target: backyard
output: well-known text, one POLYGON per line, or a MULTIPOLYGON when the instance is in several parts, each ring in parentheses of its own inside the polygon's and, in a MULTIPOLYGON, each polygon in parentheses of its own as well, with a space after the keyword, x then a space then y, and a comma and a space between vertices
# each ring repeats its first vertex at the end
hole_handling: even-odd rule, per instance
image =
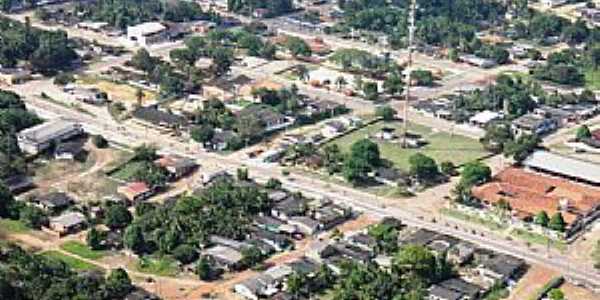
POLYGON ((97 266, 71 256, 61 253, 62 252, 51 250, 53 251, 47 251, 42 253, 43 256, 59 261, 63 262, 70 267, 75 270, 83 271, 92 270, 101 270, 101 268, 97 266))
POLYGON ((98 260, 104 257, 106 253, 103 251, 98 251, 90 249, 87 245, 76 241, 68 241, 59 246, 61 249, 70 253, 81 257, 87 259, 98 260))
MULTIPOLYGON (((446 161, 452 162, 458 166, 468 162, 482 158, 489 154, 483 148, 482 144, 477 140, 459 135, 454 135, 444 132, 436 131, 428 127, 416 124, 409 123, 409 133, 420 135, 429 143, 419 148, 411 149, 405 149, 401 147, 400 142, 384 141, 373 138, 372 140, 377 143, 382 157, 390 161, 397 167, 406 171, 409 169, 409 157, 416 153, 421 153, 431 157, 439 163, 446 161)), ((396 134, 400 135, 402 131, 402 122, 378 122, 373 124, 332 141, 340 147, 343 152, 349 152, 352 144, 356 141, 366 137, 371 136, 380 131, 384 127, 393 128, 396 130, 396 134)))

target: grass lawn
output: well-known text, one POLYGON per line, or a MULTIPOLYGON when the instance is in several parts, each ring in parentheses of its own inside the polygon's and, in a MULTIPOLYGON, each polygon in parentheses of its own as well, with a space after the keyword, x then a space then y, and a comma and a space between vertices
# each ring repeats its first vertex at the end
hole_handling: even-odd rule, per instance
POLYGON ((98 260, 105 256, 106 252, 102 251, 98 251, 90 249, 87 245, 76 241, 68 241, 59 246, 61 249, 81 257, 88 259, 94 260, 98 260))
POLYGON ((439 211, 445 215, 453 218, 465 221, 482 225, 486 227, 491 230, 501 231, 507 228, 507 226, 503 224, 497 222, 493 220, 475 216, 456 210, 444 208, 439 211))
POLYGON ((585 87, 589 89, 596 90, 600 89, 600 69, 595 71, 591 69, 589 70, 588 70, 584 73, 585 77, 585 87))
POLYGON ((143 168, 143 163, 141 162, 129 162, 121 167, 111 175, 113 177, 120 180, 125 181, 130 181, 131 179, 136 173, 140 168, 143 168))
POLYGON ((31 230, 26 225, 21 222, 17 220, 5 219, 0 219, 0 232, 3 232, 7 234, 10 233, 25 233, 31 230))
POLYGON ((47 251, 42 254, 43 256, 63 262, 73 269, 82 271, 85 270, 101 270, 102 268, 79 259, 69 256, 57 251, 47 251))
MULTIPOLYGON (((394 143, 373 139, 379 146, 380 152, 382 157, 393 162, 395 166, 403 170, 408 171, 409 167, 409 157, 416 153, 421 153, 433 158, 439 163, 446 161, 451 161, 456 165, 460 165, 483 157, 488 154, 478 140, 473 139, 459 135, 451 135, 445 132, 437 132, 428 127, 416 124, 409 123, 409 132, 421 135, 429 143, 418 149, 403 149, 399 143, 394 143)), ((378 132, 383 127, 391 127, 396 129, 397 134, 402 132, 402 122, 377 122, 331 142, 339 145, 342 151, 349 152, 352 144, 356 141, 378 132)))
POLYGON ((545 246, 548 245, 563 252, 568 248, 565 242, 552 239, 540 234, 535 233, 527 231, 520 229, 516 229, 511 232, 512 237, 513 236, 531 243, 545 246))
POLYGON ((162 276, 175 276, 178 272, 178 268, 174 259, 168 256, 164 256, 160 258, 147 257, 141 258, 136 264, 135 269, 140 272, 162 276))

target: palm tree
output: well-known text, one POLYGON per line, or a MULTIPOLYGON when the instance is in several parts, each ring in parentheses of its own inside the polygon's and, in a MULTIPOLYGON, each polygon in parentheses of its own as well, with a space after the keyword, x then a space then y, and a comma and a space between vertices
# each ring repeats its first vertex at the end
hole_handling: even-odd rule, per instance
POLYGON ((347 83, 346 79, 342 76, 338 76, 335 81, 336 87, 337 85, 338 90, 342 90, 345 86, 347 83))
POLYGON ((141 107, 142 106, 142 102, 144 95, 144 93, 142 89, 141 88, 137 88, 135 94, 136 99, 137 101, 137 105, 141 107))
POLYGON ((310 80, 310 73, 308 69, 305 65, 301 64, 297 66, 296 67, 296 73, 299 78, 300 79, 305 82, 309 80, 310 80))

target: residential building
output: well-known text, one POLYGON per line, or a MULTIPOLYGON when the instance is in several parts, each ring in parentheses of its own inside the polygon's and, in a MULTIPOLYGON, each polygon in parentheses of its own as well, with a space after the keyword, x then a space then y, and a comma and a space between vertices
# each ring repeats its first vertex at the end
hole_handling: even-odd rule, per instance
POLYGON ((70 142, 60 143, 56 146, 54 153, 55 159, 60 160, 74 160, 81 156, 82 152, 84 154, 83 143, 78 141, 74 141, 70 142))
POLYGON ((274 279, 267 275, 262 274, 248 279, 247 279, 235 285, 234 286, 234 291, 240 295, 247 299, 253 300, 257 300, 264 297, 269 297, 274 295, 278 292, 277 288, 273 287, 274 279))
POLYGON ((155 107, 140 107, 132 112, 132 115, 138 123, 141 123, 142 125, 159 129, 175 129, 180 128, 186 125, 187 123, 186 119, 182 116, 176 115, 166 111, 160 110, 155 107))
POLYGON ((278 112, 273 108, 269 106, 260 104, 261 105, 251 105, 245 108, 238 113, 238 117, 241 116, 251 115, 260 120, 264 127, 264 131, 266 133, 278 130, 283 129, 293 124, 293 120, 289 120, 286 116, 278 112))
POLYGON ((494 112, 487 110, 480 112, 475 115, 469 119, 469 123, 472 125, 483 128, 491 122, 502 118, 503 116, 502 114, 498 112, 494 112))
POLYGON ((295 226, 298 230, 300 232, 306 235, 312 235, 316 233, 316 232, 320 230, 321 226, 320 222, 317 221, 309 217, 305 216, 294 216, 290 218, 289 218, 287 222, 291 225, 295 226))
POLYGON ((34 199, 34 205, 43 210, 50 213, 57 213, 66 209, 74 203, 74 199, 65 193, 61 192, 55 192, 39 196, 34 199))
POLYGON ((189 174, 198 168, 198 164, 193 160, 188 158, 172 155, 164 156, 154 161, 155 164, 166 169, 169 174, 171 180, 176 180, 189 174))
POLYGON ((202 91, 203 91, 203 95, 206 99, 215 98, 227 102, 238 99, 236 99, 240 93, 240 89, 244 86, 251 84, 253 80, 247 76, 243 75, 240 75, 233 78, 229 78, 227 77, 214 80, 204 85, 202 91))
POLYGON ((433 285, 429 290, 429 300, 463 300, 463 295, 460 293, 446 288, 438 285, 433 285))
POLYGON ((461 278, 450 278, 437 284, 440 286, 458 293, 462 294, 462 300, 475 300, 479 299, 483 291, 481 287, 472 283, 467 282, 461 278))
POLYGON ((518 137, 524 135, 543 135, 552 132, 557 129, 558 125, 556 119, 546 117, 531 113, 522 116, 512 121, 511 125, 511 129, 514 135, 518 137))
POLYGON ((82 213, 76 212, 69 212, 57 217, 51 218, 49 222, 49 228, 53 231, 57 233, 61 236, 77 232, 85 227, 86 221, 85 217, 82 213))
POLYGON ((546 8, 552 8, 557 7, 563 5, 569 1, 567 0, 540 0, 541 4, 546 8))
POLYGON ((9 192, 14 195, 22 193, 35 187, 33 180, 29 177, 25 175, 14 175, 2 180, 8 188, 9 192))
POLYGON ((216 261, 218 265, 228 270, 237 270, 241 267, 241 263, 243 259, 243 256, 240 251, 234 249, 226 246, 219 245, 206 249, 202 251, 202 255, 210 257, 216 261))
POLYGON ((56 119, 56 120, 45 122, 39 125, 23 130, 17 134, 18 143, 21 150, 30 155, 36 155, 50 147, 54 143, 61 142, 82 134, 83 130, 81 124, 60 119, 56 119))
POLYGON ((294 195, 290 195, 290 196, 279 202, 274 205, 271 209, 271 214, 272 216, 281 220, 288 220, 294 216, 303 216, 307 209, 307 201, 301 197, 294 195))
POLYGON ((495 67, 498 64, 493 60, 479 57, 475 55, 467 54, 469 55, 462 55, 460 56, 460 60, 471 65, 486 69, 495 67))
POLYGON ((459 266, 468 263, 473 257, 474 252, 475 248, 472 244, 465 242, 460 242, 449 250, 447 254, 447 260, 455 265, 459 266))
POLYGON ((232 141, 238 136, 234 131, 230 130, 215 129, 213 136, 210 142, 204 145, 204 147, 214 151, 223 151, 227 150, 230 146, 231 141, 232 141))
POLYGON ((340 121, 333 120, 325 123, 321 131, 322 134, 326 137, 333 137, 338 135, 342 133, 346 130, 346 128, 345 124, 340 121))
POLYGON ((507 255, 497 255, 490 259, 484 261, 481 265, 477 267, 477 270, 482 277, 482 279, 488 282, 492 285, 498 283, 506 283, 510 280, 520 275, 525 266, 525 262, 523 260, 507 255))
POLYGON ((276 233, 262 229, 258 228, 254 228, 250 234, 251 239, 259 240, 273 247, 277 251, 283 251, 287 249, 291 246, 291 242, 286 235, 276 233))
POLYGON ((3 83, 9 85, 19 84, 31 79, 31 73, 29 70, 18 68, 4 68, 0 67, 0 83, 3 83))
POLYGON ((142 182, 131 182, 119 187, 117 192, 127 198, 130 202, 135 203, 145 200, 150 197, 154 194, 154 190, 147 185, 146 183, 142 182))
POLYGON ((132 42, 139 46, 143 47, 147 47, 151 45, 164 42, 168 40, 168 34, 167 27, 162 24, 158 22, 149 22, 127 27, 127 39, 132 42))

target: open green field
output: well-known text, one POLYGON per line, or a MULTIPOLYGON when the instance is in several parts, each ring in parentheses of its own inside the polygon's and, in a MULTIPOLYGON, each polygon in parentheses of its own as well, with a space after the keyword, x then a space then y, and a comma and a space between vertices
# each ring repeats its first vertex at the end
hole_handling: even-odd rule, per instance
POLYGON ((91 264, 79 259, 69 256, 57 251, 47 251, 42 254, 43 256, 63 262, 73 269, 82 271, 89 270, 101 270, 101 268, 95 265, 91 264))
POLYGON ((25 233, 29 231, 30 230, 26 225, 21 222, 17 220, 4 219, 0 219, 0 232, 7 234, 12 233, 25 233))
POLYGON ((83 258, 94 260, 98 260, 104 257, 107 254, 103 251, 98 251, 90 249, 87 245, 76 241, 68 241, 59 246, 61 249, 73 254, 74 254, 83 258))
MULTIPOLYGON (((409 157, 417 152, 431 157, 439 163, 446 161, 451 161, 456 165, 460 165, 484 157, 489 153, 483 149, 481 143, 477 140, 459 135, 451 135, 445 132, 437 132, 428 127, 416 124, 409 123, 409 133, 420 134, 429 144, 417 149, 403 149, 399 143, 395 143, 373 139, 379 146, 380 152, 382 157, 392 162, 397 167, 406 171, 409 169, 409 157)), ((352 144, 356 141, 379 132, 382 127, 390 127, 396 129, 397 135, 402 132, 402 122, 378 122, 344 136, 331 142, 337 144, 345 152, 349 152, 352 144)))
POLYGON ((123 165, 117 170, 113 173, 110 175, 113 177, 120 180, 125 181, 131 181, 133 177, 139 169, 144 167, 143 163, 141 162, 130 162, 123 165))
POLYGON ((174 276, 178 273, 178 268, 174 259, 168 256, 164 256, 160 258, 155 258, 143 257, 136 263, 135 268, 139 272, 151 274, 161 276, 174 276))
POLYGON ((516 229, 511 232, 511 235, 518 238, 534 244, 545 246, 549 246, 561 251, 564 251, 568 248, 565 242, 552 239, 540 234, 535 233, 519 229, 516 229))
POLYGON ((600 89, 600 69, 598 70, 594 70, 590 69, 584 73, 585 77, 585 87, 592 90, 596 90, 600 89))

